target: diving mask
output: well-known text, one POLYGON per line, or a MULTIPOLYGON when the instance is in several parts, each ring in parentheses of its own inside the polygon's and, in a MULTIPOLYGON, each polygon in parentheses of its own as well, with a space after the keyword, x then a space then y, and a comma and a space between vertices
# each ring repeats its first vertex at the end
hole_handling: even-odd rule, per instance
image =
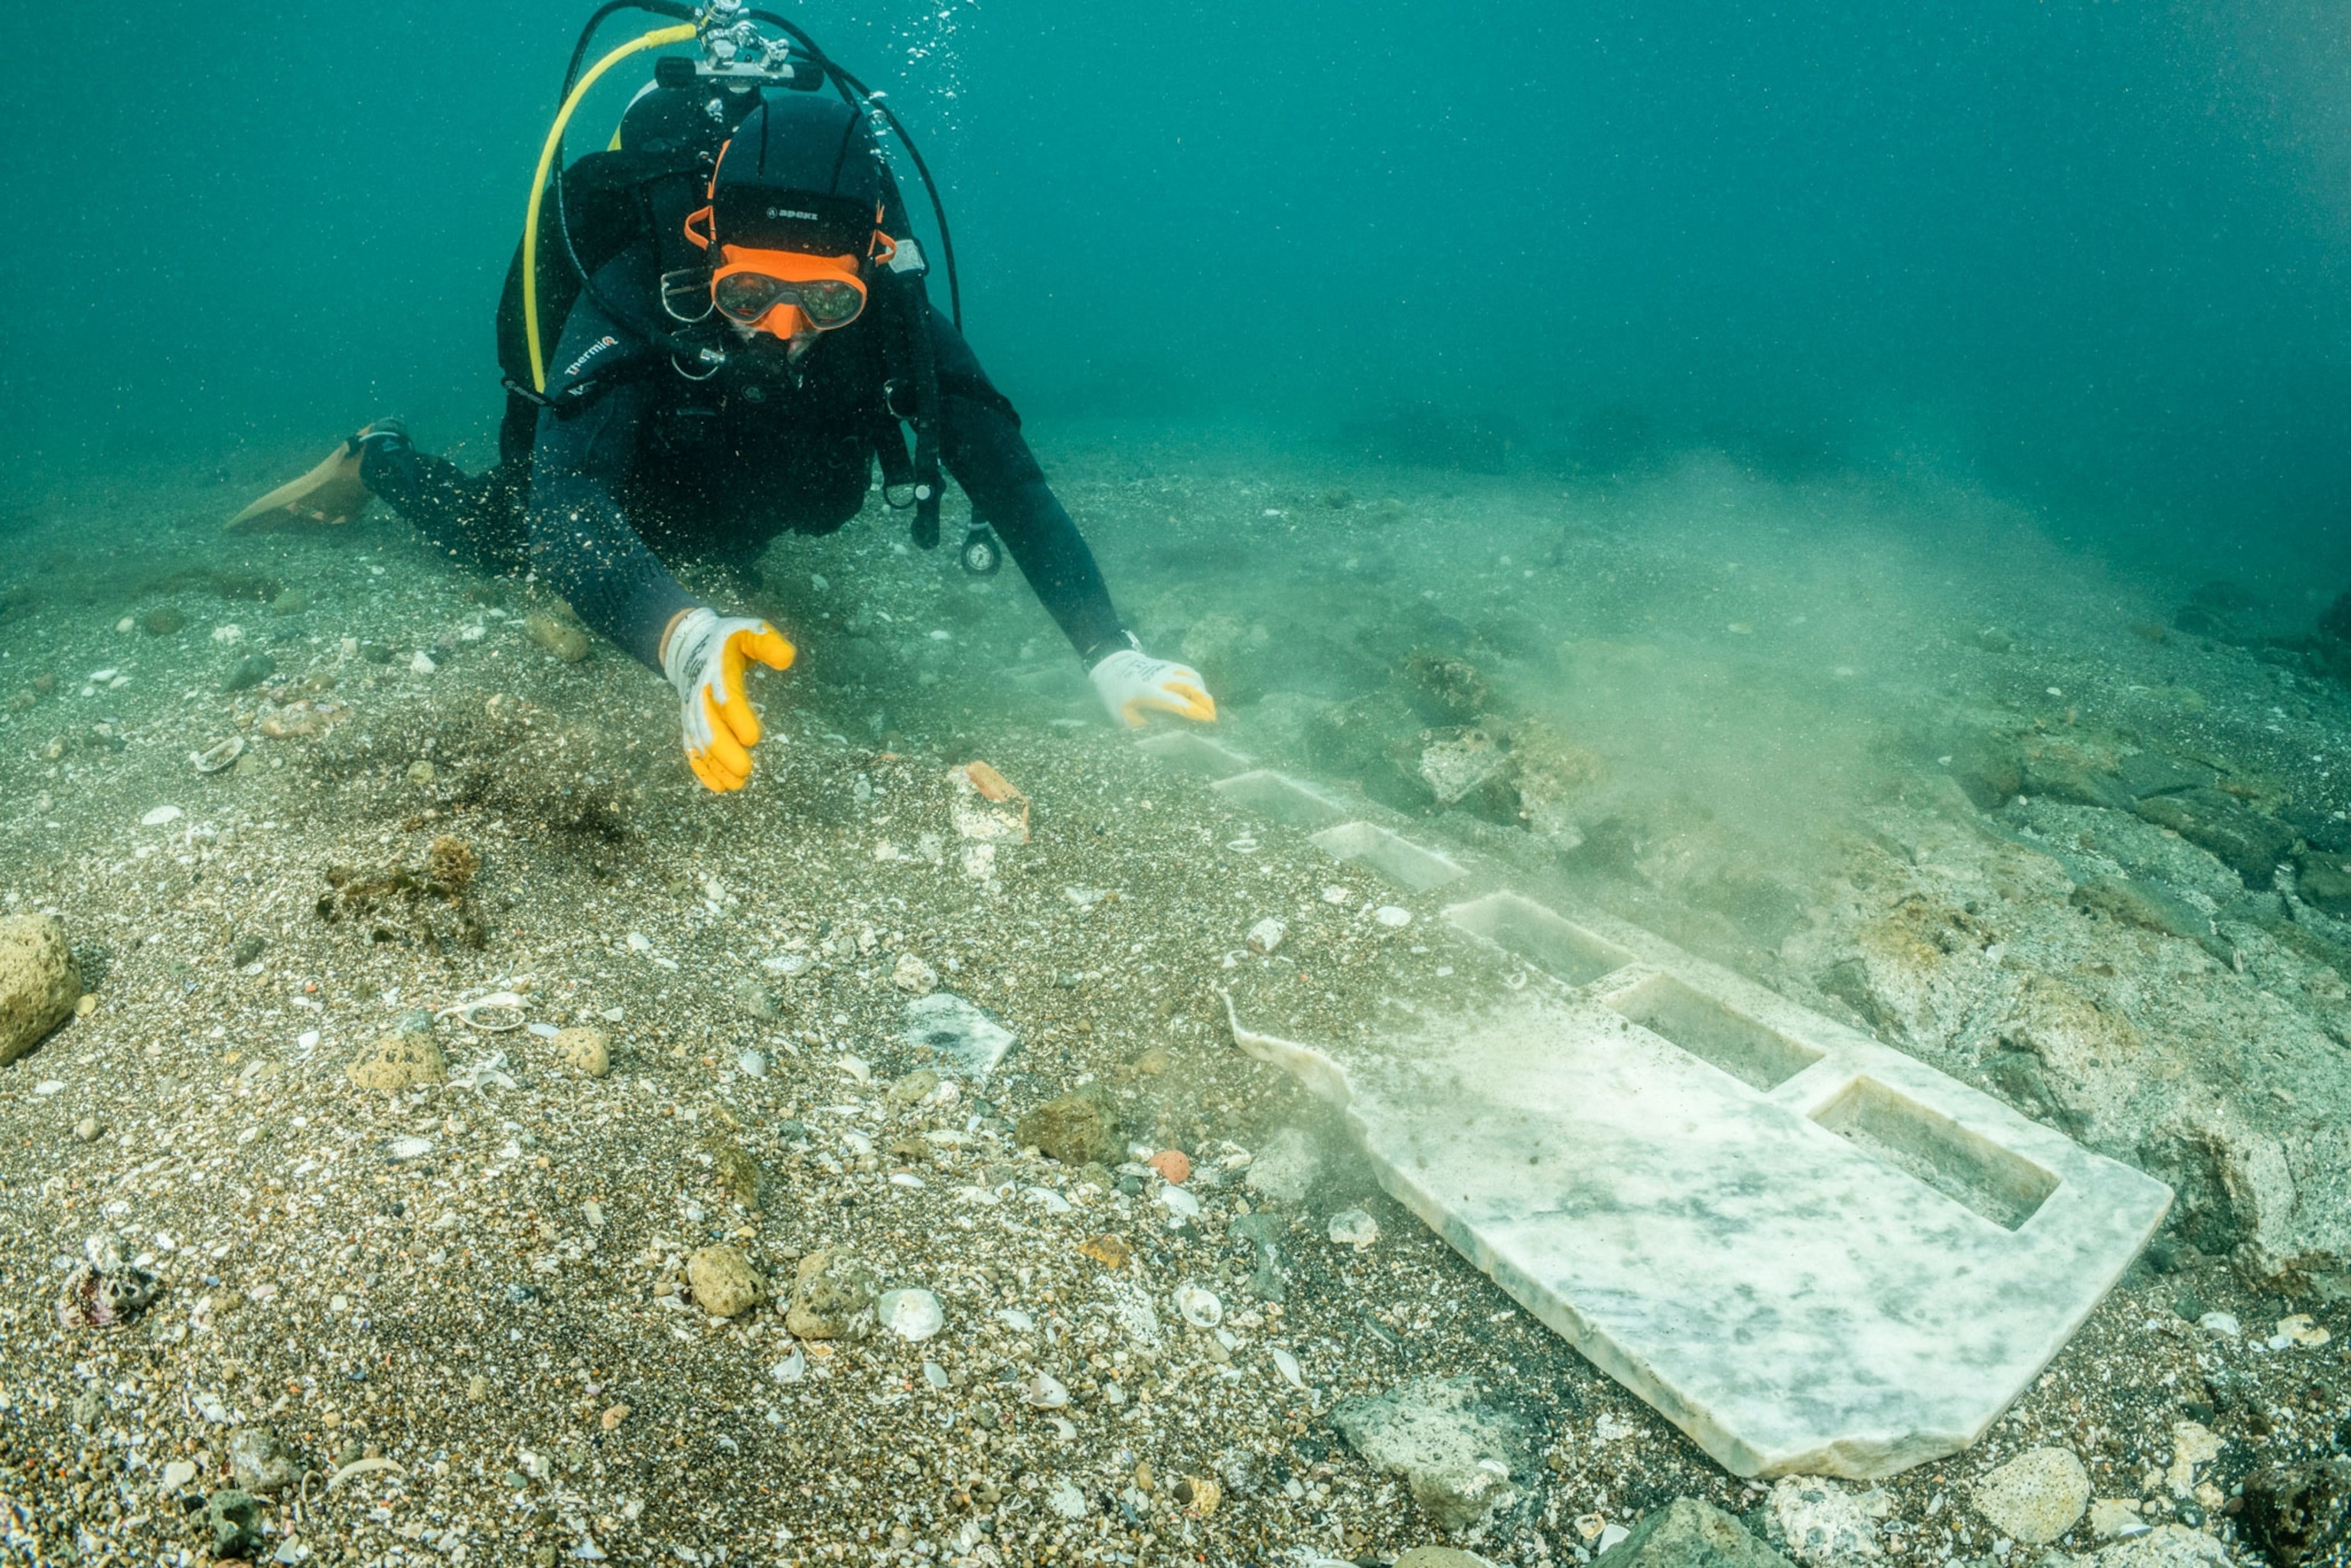
POLYGON ((741 327, 759 329, 788 340, 797 336, 803 323, 819 332, 848 325, 862 313, 868 294, 853 256, 826 257, 798 253, 721 246, 723 261, 711 276, 712 300, 718 311, 741 327))

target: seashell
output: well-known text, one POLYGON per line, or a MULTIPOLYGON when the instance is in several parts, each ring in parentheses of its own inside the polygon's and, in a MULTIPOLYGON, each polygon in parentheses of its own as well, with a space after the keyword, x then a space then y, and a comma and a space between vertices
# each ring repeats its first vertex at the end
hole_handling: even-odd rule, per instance
POLYGON ((944 1325, 944 1309, 938 1298, 925 1289, 902 1289, 883 1292, 877 1305, 883 1326, 908 1342, 919 1342, 935 1335, 944 1325))
POLYGON ((527 998, 513 990, 496 992, 442 1009, 434 1015, 436 1019, 454 1016, 468 1028, 483 1032, 508 1032, 523 1028, 526 1021, 520 1010, 528 1005, 527 998), (481 1009, 493 1009, 493 1016, 486 1019, 477 1015, 481 1009))
POLYGON ((1174 1294, 1175 1304, 1186 1322, 1196 1328, 1213 1328, 1222 1321, 1222 1302, 1213 1291, 1197 1285, 1185 1285, 1177 1289, 1174 1294))
POLYGON ((235 764, 246 749, 246 742, 241 736, 234 736, 202 751, 190 753, 189 760, 199 774, 207 775, 222 772, 235 764))
POLYGON ((767 1074, 768 1063, 766 1055, 756 1048, 746 1047, 739 1051, 737 1057, 737 1066, 746 1075, 754 1079, 763 1079, 767 1074))
POLYGON ((162 1287, 155 1276, 135 1268, 103 1270, 87 1262, 77 1267, 68 1280, 56 1306, 60 1322, 68 1328, 108 1328, 129 1322, 153 1302, 162 1287))
POLYGON ((386 1157, 393 1163, 404 1163, 421 1158, 431 1152, 433 1145, 431 1139, 419 1136, 405 1136, 392 1140, 385 1147, 386 1157))
POLYGON ((1173 1490, 1178 1503, 1188 1507, 1196 1516, 1205 1518, 1214 1513, 1221 1500, 1222 1488, 1214 1479, 1196 1477, 1182 1477, 1173 1490))
POLYGON ((1026 1403, 1039 1408, 1059 1408, 1068 1405, 1070 1397, 1067 1388, 1049 1373, 1038 1372, 1024 1387, 1023 1396, 1026 1403))

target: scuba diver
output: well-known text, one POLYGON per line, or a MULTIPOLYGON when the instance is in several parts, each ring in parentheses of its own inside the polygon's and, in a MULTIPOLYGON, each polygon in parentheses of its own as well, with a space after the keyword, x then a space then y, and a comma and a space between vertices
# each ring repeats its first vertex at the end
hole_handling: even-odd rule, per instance
POLYGON ((956 325, 928 303, 923 257, 873 125, 878 120, 905 140, 894 116, 780 18, 716 0, 695 12, 660 3, 643 7, 692 19, 617 49, 565 93, 498 314, 499 350, 508 396, 497 465, 476 476, 414 447, 399 421, 379 420, 347 438, 317 469, 247 507, 231 527, 292 517, 340 523, 381 497, 437 548, 482 569, 533 572, 566 599, 588 625, 666 678, 681 699, 684 747, 694 775, 714 792, 746 785, 761 730, 744 687, 750 666, 789 667, 796 649, 773 625, 696 601, 660 558, 748 562, 779 533, 830 534, 862 511, 878 458, 885 502, 913 510, 916 543, 936 544, 942 465, 967 491, 975 520, 962 554, 967 570, 993 571, 999 538, 1081 659, 1113 717, 1137 727, 1151 710, 1210 723, 1216 706, 1196 670, 1148 656, 1121 622, 1090 549, 1043 476, 1010 402, 993 386, 956 325), (703 57, 667 56, 629 107, 611 147, 562 169, 562 130, 590 84, 628 53, 693 37, 703 57), (752 19, 785 29, 785 41, 758 32, 752 19), (550 347, 540 322, 560 319, 550 347))

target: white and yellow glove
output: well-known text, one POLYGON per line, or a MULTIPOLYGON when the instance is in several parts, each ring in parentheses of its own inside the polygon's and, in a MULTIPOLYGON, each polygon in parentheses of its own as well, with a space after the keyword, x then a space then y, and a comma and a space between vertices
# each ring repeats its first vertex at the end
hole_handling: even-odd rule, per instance
POLYGON ((746 674, 753 661, 778 671, 788 668, 795 657, 795 647, 767 622, 742 618, 723 618, 705 607, 686 612, 667 632, 661 649, 662 671, 681 697, 684 748, 696 779, 714 792, 728 792, 745 786, 754 769, 748 748, 760 741, 762 727, 746 694, 746 674))
POLYGON ((1185 664, 1149 657, 1135 647, 1114 652, 1092 666, 1090 678, 1113 717, 1131 727, 1144 727, 1145 710, 1166 713, 1196 722, 1211 723, 1217 719, 1216 707, 1200 674, 1185 664))

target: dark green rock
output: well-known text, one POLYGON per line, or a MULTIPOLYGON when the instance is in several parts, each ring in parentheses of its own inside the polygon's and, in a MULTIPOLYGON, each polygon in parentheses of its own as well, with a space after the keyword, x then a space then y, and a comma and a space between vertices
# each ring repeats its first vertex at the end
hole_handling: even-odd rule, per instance
POLYGON ((204 1521, 211 1533, 213 1556, 222 1559, 248 1559, 256 1557, 266 1544, 262 1533, 261 1500, 243 1490, 225 1488, 210 1495, 205 1506, 204 1521))
POLYGON ((2116 776, 2122 787, 2136 800, 2212 786, 2218 779, 2218 771, 2199 764, 2186 762, 2160 752, 2140 751, 2120 758, 2116 776))
POLYGON ((2302 900, 2331 915, 2351 917, 2351 862, 2342 856, 2312 853, 2302 856, 2298 863, 2297 891, 2302 900))
POLYGON ((1595 1560, 1594 1568, 1791 1568, 1786 1559, 1757 1540, 1731 1516, 1702 1501, 1683 1497, 1643 1520, 1627 1537, 1595 1560))
POLYGON ((276 673, 277 667, 274 658, 265 653, 255 652, 241 657, 231 669, 225 686, 228 691, 246 690, 261 685, 276 673))
POLYGON ((2203 913, 2158 883, 2118 877, 2099 877, 2077 886, 2069 899, 2075 907, 2100 914, 2116 921, 2189 940, 2200 940, 2211 935, 2211 922, 2203 913))

